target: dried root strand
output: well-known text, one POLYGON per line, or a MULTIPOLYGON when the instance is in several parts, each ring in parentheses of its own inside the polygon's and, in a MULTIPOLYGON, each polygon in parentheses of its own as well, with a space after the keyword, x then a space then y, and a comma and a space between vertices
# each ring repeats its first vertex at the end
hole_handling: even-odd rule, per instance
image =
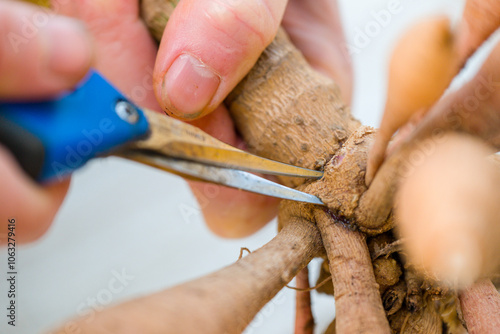
POLYGON ((377 255, 384 249, 385 249, 395 241, 392 231, 390 231, 370 237, 367 240, 367 244, 372 260, 373 260, 380 256, 381 255, 377 255))
POLYGON ((399 239, 387 245, 383 248, 378 251, 379 252, 374 252, 372 256, 372 259, 376 259, 382 256, 388 257, 390 255, 397 252, 400 253, 404 250, 403 249, 404 239, 399 239))
POLYGON ((410 266, 405 269, 405 278, 407 289, 407 298, 406 303, 408 311, 412 313, 420 311, 423 306, 423 294, 422 290, 423 280, 421 276, 417 273, 413 267, 410 266))
POLYGON ((249 249, 245 247, 242 247, 241 246, 239 255, 238 260, 240 260, 243 256, 244 251, 245 251, 249 254, 251 254, 251 251, 249 249))
MULTIPOLYGON (((295 334, 313 334, 315 325, 314 318, 312 313, 311 304, 311 296, 309 291, 297 291, 296 294, 296 303, 295 326, 295 334)), ((309 287, 309 271, 306 265, 299 273, 296 277, 296 288, 303 289, 307 290, 309 287)))

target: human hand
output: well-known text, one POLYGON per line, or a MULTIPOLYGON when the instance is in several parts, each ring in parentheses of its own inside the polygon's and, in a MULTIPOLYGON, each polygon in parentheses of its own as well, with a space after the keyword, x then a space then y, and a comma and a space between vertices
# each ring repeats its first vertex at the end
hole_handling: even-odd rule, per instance
MULTIPOLYGON (((344 43, 336 1, 321 0, 313 3, 302 0, 256 1, 238 1, 234 0, 210 1, 182 0, 177 6, 169 20, 161 44, 155 68, 155 92, 163 108, 172 116, 186 120, 198 119, 190 122, 233 146, 244 147, 244 143, 234 130, 234 126, 226 108, 221 104, 226 96, 246 74, 257 60, 260 54, 273 39, 283 16, 283 25, 293 41, 302 51, 310 63, 317 69, 334 78, 340 86, 346 100, 350 100, 352 75, 350 63, 341 47, 344 43)), ((190 182, 191 187, 198 198, 208 226, 219 235, 230 237, 241 237, 254 232, 275 216, 278 200, 271 198, 225 188, 214 189, 212 185, 190 182)))
MULTIPOLYGON (((51 97, 60 92, 72 88, 87 72, 93 58, 93 48, 90 36, 80 22, 72 19, 56 16, 49 12, 17 1, 0 1, 0 36, 0 96, 1 100, 35 99, 51 97)), ((4 228, 0 233, 0 245, 7 242, 7 229, 8 219, 15 218, 17 222, 16 227, 16 241, 21 242, 33 241, 42 235, 50 225, 68 189, 69 181, 57 182, 42 186, 38 185, 19 169, 13 155, 0 145, 0 222, 4 228)))
MULTIPOLYGON (((140 18, 138 1, 64 1, 52 0, 52 7, 56 13, 80 19, 86 26, 92 36, 95 47, 95 54, 93 66, 134 102, 147 108, 160 110, 150 82, 157 52, 158 56, 155 72, 155 89, 164 108, 171 101, 162 98, 161 87, 166 68, 180 53, 188 52, 216 68, 220 85, 208 107, 201 111, 208 116, 192 122, 214 136, 234 146, 245 147, 236 133, 230 117, 225 107, 219 104, 251 67, 267 44, 274 37, 286 6, 286 1, 263 3, 252 3, 232 1, 218 2, 224 7, 217 7, 215 1, 183 0, 165 34, 165 41, 158 50, 140 18), (203 21, 204 10, 219 8, 219 13, 203 21), (262 14, 263 16, 246 15, 235 17, 234 13, 244 14, 248 12, 262 14), (220 45, 216 53, 213 45, 220 45), (263 18, 265 25, 258 24, 263 18)), ((343 38, 338 20, 330 19, 339 16, 334 1, 324 1, 324 10, 320 10, 304 1, 293 0, 288 7, 284 22, 296 43, 300 46, 313 65, 327 74, 339 78, 339 83, 349 99, 351 74, 349 62, 340 48, 330 46, 340 44, 343 38), (311 32, 323 38, 309 42, 307 37, 311 32), (318 46, 330 45, 319 53, 318 46), (314 28, 306 22, 315 22, 314 28)), ((218 186, 195 182, 189 183, 199 201, 208 225, 217 234, 228 237, 240 237, 254 232, 275 216, 278 201, 273 198, 218 186)), ((47 228, 65 194, 65 187, 58 195, 44 219, 43 231, 47 228)), ((178 91, 190 77, 189 72, 182 71, 175 78, 181 82, 170 85, 177 94, 186 96, 186 92, 178 91)), ((34 215, 32 228, 41 226, 39 215, 34 215)), ((18 211, 9 210, 5 214, 17 214, 19 220, 24 220, 18 211)), ((8 169, 22 177, 12 162, 8 169)), ((180 118, 193 119, 192 115, 176 115, 180 118)), ((18 206, 26 207, 26 202, 18 199, 18 206)), ((28 18, 34 17, 35 12, 29 12, 28 18)), ((75 81, 60 89, 71 87, 75 81)), ((181 100, 184 104, 191 98, 181 100)))

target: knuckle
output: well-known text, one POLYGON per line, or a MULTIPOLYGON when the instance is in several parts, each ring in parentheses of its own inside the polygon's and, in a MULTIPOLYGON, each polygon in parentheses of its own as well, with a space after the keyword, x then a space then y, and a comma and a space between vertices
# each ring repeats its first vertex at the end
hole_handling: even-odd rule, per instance
POLYGON ((232 0, 220 0, 208 2, 205 11, 205 16, 214 28, 225 33, 230 38, 240 44, 257 44, 262 48, 268 45, 272 40, 279 25, 278 21, 274 16, 264 1, 232 0))

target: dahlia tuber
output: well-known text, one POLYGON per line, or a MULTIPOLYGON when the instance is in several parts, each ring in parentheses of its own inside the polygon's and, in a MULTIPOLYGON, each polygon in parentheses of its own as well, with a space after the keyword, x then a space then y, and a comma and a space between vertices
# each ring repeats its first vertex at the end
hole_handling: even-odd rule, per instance
POLYGON ((401 39, 393 52, 390 64, 386 105, 381 124, 369 156, 365 183, 370 184, 377 170, 384 159, 386 147, 394 133, 409 120, 412 115, 418 111, 427 109, 440 97, 458 71, 458 63, 449 21, 446 17, 434 17, 423 21, 413 26, 401 39))
POLYGON ((485 158, 493 151, 481 142, 466 135, 448 134, 439 141, 427 155, 423 157, 418 166, 408 169, 408 174, 403 180, 397 195, 397 205, 398 229, 406 241, 406 250, 414 265, 431 277, 454 286, 462 288, 470 285, 482 275, 494 273, 500 264, 497 256, 500 252, 498 240, 500 236, 500 226, 497 219, 500 215, 498 200, 500 196, 500 169, 485 158))

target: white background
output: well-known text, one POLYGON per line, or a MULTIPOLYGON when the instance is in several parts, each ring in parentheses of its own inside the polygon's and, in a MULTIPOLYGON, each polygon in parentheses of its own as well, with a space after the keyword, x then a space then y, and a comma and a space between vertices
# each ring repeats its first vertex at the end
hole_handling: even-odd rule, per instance
MULTIPOLYGON (((106 291, 115 271, 124 271, 133 277, 122 290, 111 294, 112 303, 154 292, 203 275, 232 263, 238 258, 240 246, 255 250, 271 239, 276 234, 276 221, 270 224, 252 237, 238 240, 227 240, 216 237, 208 231, 193 196, 182 179, 150 168, 112 158, 92 162, 75 174, 69 194, 52 227, 43 239, 31 245, 21 247, 18 251, 19 266, 17 327, 13 329, 6 325, 6 283, 2 276, 0 285, 0 333, 37 333, 46 331, 76 315, 78 310, 90 310, 89 298, 110 297, 106 291), (182 214, 188 209, 193 215, 182 214)), ((339 0, 348 44, 357 49, 353 57, 355 76, 354 114, 367 125, 378 126, 384 101, 388 55, 395 40, 408 25, 431 13, 445 13, 455 18, 460 14, 464 2, 455 0, 418 1, 414 0, 339 0), (376 21, 373 11, 388 10, 390 2, 398 4, 399 12, 393 15, 382 25, 376 21), (369 29, 371 36, 360 44, 360 32, 369 29)), ((249 327, 246 333, 292 333, 294 320, 294 292, 286 288, 274 301, 268 304, 249 327)), ((313 304, 318 333, 322 332, 334 317, 334 302, 332 298, 313 293, 313 304)), ((0 257, 0 270, 5 271, 6 251, 2 247, 0 257)), ((317 262, 309 267, 317 269, 317 262)), ((310 276, 316 277, 315 269, 310 276)))

